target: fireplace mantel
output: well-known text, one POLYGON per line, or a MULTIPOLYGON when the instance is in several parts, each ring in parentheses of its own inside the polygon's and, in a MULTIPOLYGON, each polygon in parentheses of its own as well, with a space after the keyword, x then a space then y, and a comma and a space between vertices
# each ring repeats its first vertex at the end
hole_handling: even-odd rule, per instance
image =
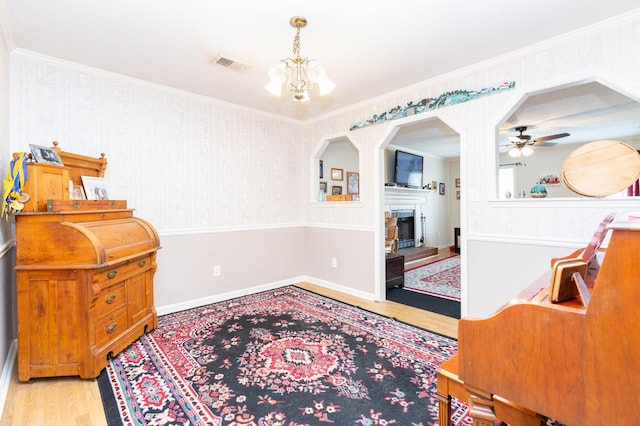
POLYGON ((409 188, 393 187, 385 187, 385 204, 411 204, 420 205, 426 203, 427 195, 436 191, 409 188))
POLYGON ((422 236, 422 232, 420 220, 424 210, 424 206, 427 202, 428 196, 437 191, 395 187, 385 187, 384 200, 385 210, 388 211, 408 209, 414 211, 414 244, 418 242, 422 236))

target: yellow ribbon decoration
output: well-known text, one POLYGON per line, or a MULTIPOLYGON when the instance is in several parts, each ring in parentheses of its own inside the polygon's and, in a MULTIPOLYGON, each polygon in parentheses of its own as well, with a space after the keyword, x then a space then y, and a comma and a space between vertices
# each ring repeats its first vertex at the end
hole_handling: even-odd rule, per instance
MULTIPOLYGON (((17 154, 17 157, 10 164, 7 175, 3 183, 3 189, 4 201, 2 204, 2 217, 6 216, 8 213, 8 207, 17 199, 22 197, 22 188, 27 177, 26 164, 26 153, 22 152, 17 154)), ((14 202, 14 206, 20 206, 21 203, 16 204, 14 202)), ((12 207, 11 211, 15 211, 12 207)))

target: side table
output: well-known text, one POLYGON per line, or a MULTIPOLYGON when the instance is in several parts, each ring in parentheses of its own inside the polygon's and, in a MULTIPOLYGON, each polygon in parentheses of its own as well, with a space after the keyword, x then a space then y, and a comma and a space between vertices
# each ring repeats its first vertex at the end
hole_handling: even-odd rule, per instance
POLYGON ((404 255, 390 253, 386 255, 386 289, 397 287, 402 288, 404 284, 404 255))

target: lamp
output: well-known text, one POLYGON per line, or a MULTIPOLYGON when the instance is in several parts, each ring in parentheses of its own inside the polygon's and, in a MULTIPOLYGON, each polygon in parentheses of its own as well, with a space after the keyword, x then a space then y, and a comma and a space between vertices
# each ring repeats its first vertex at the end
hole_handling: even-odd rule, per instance
POLYGON ((290 25, 298 30, 294 38, 292 51, 294 56, 281 60, 269 70, 268 74, 271 81, 264 87, 270 92, 276 96, 281 97, 282 87, 286 84, 288 90, 292 92, 296 101, 302 102, 310 100, 308 91, 314 87, 314 84, 318 84, 321 96, 330 92, 335 88, 335 84, 326 76, 326 71, 316 60, 306 57, 300 56, 300 29, 306 27, 307 23, 306 18, 297 16, 290 19, 290 25))
POLYGON ((522 156, 527 157, 532 156, 535 151, 530 147, 526 145, 517 145, 515 146, 509 150, 508 155, 514 158, 518 158, 522 156))

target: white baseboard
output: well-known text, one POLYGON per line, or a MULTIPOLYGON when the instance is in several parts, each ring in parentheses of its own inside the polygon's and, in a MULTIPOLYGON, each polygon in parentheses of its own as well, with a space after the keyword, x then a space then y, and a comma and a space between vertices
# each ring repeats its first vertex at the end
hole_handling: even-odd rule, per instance
POLYGON ((203 306, 209 304, 231 299, 256 293, 264 291, 278 288, 304 281, 304 278, 300 277, 293 278, 277 282, 265 284, 241 290, 214 295, 169 305, 158 307, 156 309, 158 315, 164 315, 203 306))
POLYGON ((376 300, 374 293, 357 290, 334 283, 318 279, 311 277, 305 276, 299 281, 305 281, 314 284, 322 286, 326 288, 348 294, 349 295, 358 297, 367 300, 372 301, 376 300))
POLYGON ((13 370, 17 353, 17 340, 13 340, 8 351, 5 363, 2 370, 2 374, 0 377, 0 419, 3 413, 10 386, 13 370))
POLYGON ((164 306, 156 307, 157 315, 165 315, 214 303, 282 287, 302 282, 307 282, 325 287, 329 289, 341 292, 368 300, 376 300, 373 293, 364 292, 352 289, 341 285, 307 276, 300 276, 280 281, 261 285, 236 291, 224 293, 164 306))

